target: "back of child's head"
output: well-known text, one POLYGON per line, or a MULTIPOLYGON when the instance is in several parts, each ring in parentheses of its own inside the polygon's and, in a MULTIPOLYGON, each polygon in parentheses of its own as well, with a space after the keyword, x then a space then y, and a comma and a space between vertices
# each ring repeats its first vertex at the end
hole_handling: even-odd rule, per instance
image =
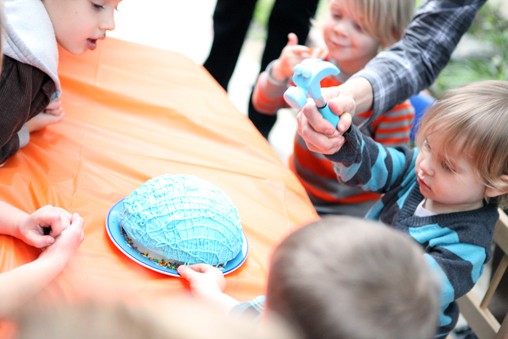
MULTIPOLYGON (((460 152, 476 171, 486 187, 494 187, 504 191, 508 190, 508 81, 487 80, 477 82, 458 88, 449 91, 429 108, 422 119, 416 139, 418 145, 422 145, 425 139, 432 135, 439 136, 439 148, 433 147, 432 152, 446 157, 455 150, 460 152)), ((508 193, 495 198, 500 207, 508 207, 508 193)))
POLYGON ((439 285, 435 276, 424 258, 424 251, 405 234, 378 222, 346 216, 325 216, 319 221, 310 224, 292 233, 277 247, 272 256, 266 297, 267 313, 275 313, 300 330, 305 338, 361 339, 432 338, 437 328, 439 304, 439 285))
POLYGON ((356 16, 358 21, 370 36, 378 38, 381 46, 388 47, 399 40, 414 14, 415 4, 415 0, 338 0, 343 2, 348 6, 350 6, 352 13, 356 16))

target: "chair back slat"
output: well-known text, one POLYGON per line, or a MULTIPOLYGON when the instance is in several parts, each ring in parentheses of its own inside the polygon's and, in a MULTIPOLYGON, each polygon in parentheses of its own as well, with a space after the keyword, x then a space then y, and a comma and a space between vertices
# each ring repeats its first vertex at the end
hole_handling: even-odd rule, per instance
POLYGON ((508 251, 508 217, 505 212, 504 212, 500 210, 499 213, 500 214, 498 222, 497 222, 494 234, 494 240, 497 245, 502 250, 505 255, 507 255, 508 251))
POLYGON ((508 216, 501 210, 499 210, 499 219, 496 225, 494 235, 494 242, 502 251, 502 258, 490 281, 484 296, 480 298, 477 296, 476 291, 472 291, 457 300, 459 307, 461 313, 471 328, 480 339, 508 339, 508 314, 506 314, 501 325, 492 314, 488 307, 495 292, 498 287, 501 280, 506 274, 508 263, 508 216))

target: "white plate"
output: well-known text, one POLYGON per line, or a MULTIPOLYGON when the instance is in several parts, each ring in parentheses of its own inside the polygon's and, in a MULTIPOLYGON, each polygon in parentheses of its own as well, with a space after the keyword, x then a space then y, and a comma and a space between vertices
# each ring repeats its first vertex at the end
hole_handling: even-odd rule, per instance
MULTIPOLYGON (((179 273, 174 269, 160 265, 152 261, 148 258, 144 256, 130 245, 122 233, 122 229, 120 225, 120 215, 123 199, 116 203, 115 203, 109 211, 106 218, 106 228, 109 236, 113 243, 129 258, 135 262, 152 270, 171 276, 180 277, 179 273)), ((242 231, 242 239, 243 241, 240 253, 234 258, 228 262, 225 266, 220 268, 224 274, 228 274, 239 268, 246 260, 248 252, 248 243, 245 235, 242 231)))

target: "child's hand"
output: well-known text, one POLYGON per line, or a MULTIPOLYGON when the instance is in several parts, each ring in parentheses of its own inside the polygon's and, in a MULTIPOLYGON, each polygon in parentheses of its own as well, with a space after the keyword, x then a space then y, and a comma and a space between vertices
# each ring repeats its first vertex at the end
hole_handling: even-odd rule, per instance
POLYGON ((294 66, 300 63, 305 59, 310 58, 309 48, 306 46, 298 45, 298 37, 293 33, 288 34, 288 42, 282 51, 280 56, 274 63, 272 68, 272 72, 271 76, 276 80, 280 82, 284 82, 293 75, 294 71, 293 72, 294 66))
POLYGON ((59 99, 58 99, 49 103, 45 110, 41 113, 35 116, 27 122, 27 125, 29 132, 32 132, 43 128, 49 125, 57 123, 61 121, 64 116, 64 112, 59 99))
POLYGON ((55 238, 61 234, 63 230, 69 227, 72 215, 64 209, 58 207, 54 207, 50 205, 45 205, 31 214, 22 219, 18 226, 18 232, 17 237, 24 241, 26 243, 35 247, 40 248, 47 247, 55 242, 55 238), (49 234, 45 234, 45 229, 49 231, 49 234))
POLYGON ((188 266, 182 265, 177 269, 182 278, 186 279, 190 284, 191 291, 194 296, 201 298, 205 300, 210 299, 211 296, 221 294, 225 291, 226 281, 221 270, 211 265, 205 264, 196 264, 188 266))
MULTIPOLYGON (((305 107, 297 114, 298 129, 298 133, 304 140, 307 146, 311 151, 323 154, 334 154, 340 150, 345 141, 343 135, 350 127, 352 122, 352 118, 351 114, 354 113, 356 107, 353 98, 346 94, 342 94, 329 100, 328 105, 332 112, 341 117, 336 129, 324 118, 318 110, 313 100, 309 99, 305 107)), ((322 94, 326 97, 325 90, 322 94)))
POLYGON ((209 303, 223 309, 228 312, 236 305, 238 304, 238 301, 224 292, 226 287, 226 281, 223 272, 219 269, 213 266, 206 264, 195 264, 188 266, 182 265, 177 268, 179 275, 188 281, 190 285, 191 293, 202 301, 209 303))
POLYGON ((52 259, 55 265, 61 264, 62 269, 69 259, 75 252, 83 240, 84 238, 84 219, 76 213, 71 216, 68 227, 62 230, 60 234, 54 239, 54 243, 44 250, 39 257, 41 259, 52 259))
POLYGON ((55 116, 59 116, 63 117, 64 112, 60 101, 61 100, 57 99, 49 103, 45 110, 44 109, 44 113, 49 114, 55 116))

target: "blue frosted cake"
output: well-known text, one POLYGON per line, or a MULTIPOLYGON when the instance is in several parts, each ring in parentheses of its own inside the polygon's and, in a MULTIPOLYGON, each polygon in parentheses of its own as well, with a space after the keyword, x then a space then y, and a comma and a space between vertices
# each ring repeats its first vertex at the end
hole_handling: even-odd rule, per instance
POLYGON ((238 255, 242 248, 243 234, 238 212, 232 201, 223 191, 211 184, 195 176, 189 175, 171 175, 167 174, 148 180, 124 199, 120 217, 120 221, 124 235, 133 248, 152 261, 164 266, 175 268, 181 264, 207 263, 216 266, 223 266, 238 255))

